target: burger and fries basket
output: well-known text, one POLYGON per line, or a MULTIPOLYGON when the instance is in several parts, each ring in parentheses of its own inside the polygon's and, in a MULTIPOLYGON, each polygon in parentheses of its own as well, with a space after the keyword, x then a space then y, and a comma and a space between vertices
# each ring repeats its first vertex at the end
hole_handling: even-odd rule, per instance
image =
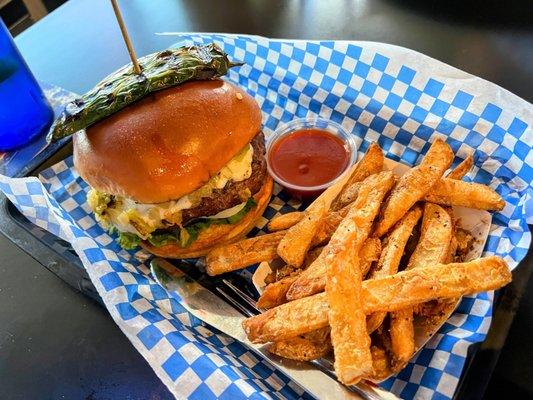
MULTIPOLYGON (((483 255, 500 255, 514 269, 525 256, 532 240, 527 223, 533 224, 533 129, 533 106, 499 87, 416 52, 399 47, 371 42, 271 40, 263 37, 217 34, 184 34, 179 45, 215 42, 235 61, 243 61, 245 65, 230 70, 226 78, 244 88, 258 101, 263 113, 264 132, 267 137, 281 124, 298 117, 319 116, 339 123, 355 136, 361 156, 372 142, 378 142, 388 158, 412 166, 418 164, 432 140, 440 136, 451 146, 456 156, 454 166, 473 151, 476 165, 465 179, 490 185, 506 200, 506 208, 492 216, 492 224, 483 255)), ((144 251, 124 251, 96 222, 86 203, 87 184, 78 177, 70 157, 41 173, 39 177, 11 178, 0 175, 0 188, 23 215, 36 225, 69 242, 80 258, 111 315, 127 337, 177 398, 312 398, 310 394, 243 345, 197 319, 185 310, 177 293, 169 293, 152 279, 144 251)), ((400 398, 452 399, 464 365, 469 345, 483 340, 490 326, 493 293, 482 293, 464 297, 456 311, 440 330, 398 375, 379 384, 400 398)), ((274 215, 295 210, 300 206, 277 188, 273 200, 251 235, 260 234, 274 215)))

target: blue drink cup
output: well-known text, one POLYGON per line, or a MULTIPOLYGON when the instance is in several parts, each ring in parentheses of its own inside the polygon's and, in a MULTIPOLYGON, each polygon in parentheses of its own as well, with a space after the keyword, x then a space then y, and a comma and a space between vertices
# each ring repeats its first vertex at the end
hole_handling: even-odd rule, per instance
POLYGON ((2 20, 0 18, 0 151, 7 151, 22 147, 40 135, 46 133, 52 122, 54 114, 41 89, 16 47, 10 34, 2 20))

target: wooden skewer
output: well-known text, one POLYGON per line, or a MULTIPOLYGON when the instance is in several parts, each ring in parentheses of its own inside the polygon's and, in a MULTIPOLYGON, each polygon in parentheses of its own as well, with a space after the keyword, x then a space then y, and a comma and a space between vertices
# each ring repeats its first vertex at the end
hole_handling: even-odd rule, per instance
POLYGON ((111 0, 113 8, 115 14, 123 37, 129 54, 133 65, 133 69, 136 74, 141 74, 142 70, 140 65, 137 59, 137 57, 128 33, 123 19, 118 5, 117 0, 111 0))

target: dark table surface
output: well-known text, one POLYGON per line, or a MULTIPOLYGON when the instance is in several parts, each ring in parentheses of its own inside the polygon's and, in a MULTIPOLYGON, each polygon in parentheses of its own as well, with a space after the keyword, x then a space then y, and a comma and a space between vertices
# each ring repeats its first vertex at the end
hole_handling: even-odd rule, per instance
MULTIPOLYGON (((177 41, 176 36, 156 35, 163 32, 195 31, 249 33, 282 38, 371 40, 396 44, 417 50, 459 68, 494 82, 528 100, 532 100, 533 33, 530 6, 528 2, 466 1, 457 2, 376 0, 372 1, 224 1, 121 0, 120 4, 138 54, 143 55, 166 47, 177 41)), ((103 308, 69 287, 1 235, 0 238, 0 377, 2 398, 17 399, 165 399, 171 396, 123 335, 103 308)), ((96 82, 128 60, 109 0, 71 0, 17 37, 15 41, 38 79, 81 93, 92 87, 96 82)), ((533 354, 531 341, 522 339, 523 333, 532 331, 531 296, 524 296, 520 309, 488 393, 495 395, 498 389, 524 395, 533 394, 532 365, 533 354)))

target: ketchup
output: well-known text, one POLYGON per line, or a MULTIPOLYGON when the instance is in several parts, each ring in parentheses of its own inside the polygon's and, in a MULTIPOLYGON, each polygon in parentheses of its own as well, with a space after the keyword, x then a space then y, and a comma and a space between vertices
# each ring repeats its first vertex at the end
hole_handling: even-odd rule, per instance
MULTIPOLYGON (((292 185, 302 187, 302 191, 298 191, 297 195, 309 194, 304 189, 326 184, 341 175, 348 166, 350 158, 350 151, 343 140, 328 131, 313 128, 297 130, 277 140, 272 146, 269 153, 269 163, 272 170, 278 177, 292 185)), ((312 194, 317 194, 321 191, 316 191, 312 194)))

